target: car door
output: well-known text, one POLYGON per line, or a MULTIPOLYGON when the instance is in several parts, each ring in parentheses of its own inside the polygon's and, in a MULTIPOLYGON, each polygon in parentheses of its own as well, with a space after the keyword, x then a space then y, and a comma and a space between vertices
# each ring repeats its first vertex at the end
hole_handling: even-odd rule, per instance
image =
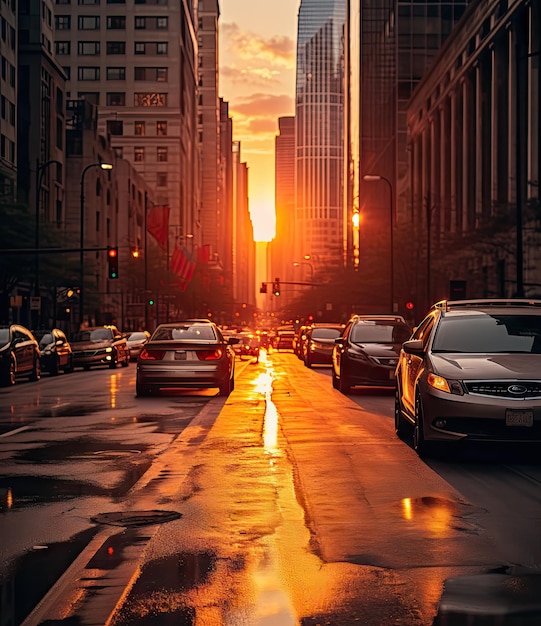
POLYGON ((63 368, 67 366, 69 362, 69 351, 67 339, 65 335, 59 330, 53 330, 53 339, 55 343, 60 367, 63 368))
POLYGON ((17 372, 27 372, 32 370, 34 357, 34 342, 29 334, 25 332, 22 327, 15 327, 14 334, 14 351, 16 356, 17 366, 17 372))
MULTIPOLYGON (((416 382, 420 372, 424 366, 424 359, 418 355, 406 354, 402 350, 399 377, 400 375, 401 395, 402 405, 409 415, 413 417, 415 413, 415 390, 416 382)), ((428 315, 421 323, 410 338, 423 341, 423 348, 426 349, 435 322, 434 315, 428 315)))
POLYGON ((333 349, 332 362, 333 360, 333 368, 336 376, 340 377, 340 369, 342 357, 344 351, 348 341, 351 331, 353 325, 351 322, 346 325, 340 338, 341 341, 338 344, 335 340, 335 345, 333 349))

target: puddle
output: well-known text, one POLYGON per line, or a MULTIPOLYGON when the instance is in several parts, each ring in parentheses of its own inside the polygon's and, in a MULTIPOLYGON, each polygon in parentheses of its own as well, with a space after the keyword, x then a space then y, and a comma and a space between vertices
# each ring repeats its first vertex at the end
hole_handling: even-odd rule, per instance
POLYGON ((6 573, 0 577, 0 587, 2 591, 2 599, 0 604, 1 624, 21 624, 73 561, 86 546, 97 532, 98 528, 91 528, 77 534, 65 542, 54 543, 29 552, 14 562, 6 573))
POLYGON ((86 565, 86 569, 109 570, 113 570, 123 563, 126 557, 126 553, 132 546, 140 544, 145 544, 149 541, 149 536, 142 536, 137 529, 129 529, 109 537, 92 557, 86 565))
POLYGON ((139 454, 147 450, 148 446, 142 445, 130 446, 114 442, 110 442, 104 443, 103 441, 88 439, 75 439, 57 443, 50 444, 43 447, 20 452, 15 458, 21 461, 38 464, 74 460, 79 460, 82 458, 97 458, 101 455, 114 456, 121 454, 139 454))

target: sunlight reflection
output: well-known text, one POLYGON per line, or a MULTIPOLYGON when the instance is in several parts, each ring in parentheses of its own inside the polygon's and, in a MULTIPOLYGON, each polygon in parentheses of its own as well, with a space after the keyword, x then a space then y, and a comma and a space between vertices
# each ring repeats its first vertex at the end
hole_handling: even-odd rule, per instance
POLYGON ((401 501, 402 505, 403 515, 406 520, 411 520, 412 518, 412 514, 411 499, 409 498, 405 498, 401 501))
POLYGON ((116 402, 117 396, 119 389, 119 383, 117 374, 110 377, 110 408, 116 408, 116 402))
POLYGON ((408 521, 423 525, 425 529, 438 536, 448 536, 453 529, 452 521, 456 512, 456 503, 443 498, 433 497, 424 497, 415 499, 405 498, 400 501, 403 518, 408 521))
POLYGON ((10 509, 13 507, 13 495, 11 487, 9 487, 7 491, 6 504, 7 508, 10 509))

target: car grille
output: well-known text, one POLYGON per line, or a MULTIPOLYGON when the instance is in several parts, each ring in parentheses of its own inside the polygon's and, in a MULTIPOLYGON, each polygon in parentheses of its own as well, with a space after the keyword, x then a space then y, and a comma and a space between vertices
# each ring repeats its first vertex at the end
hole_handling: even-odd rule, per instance
POLYGON ((490 397, 497 397, 513 399, 528 399, 541 398, 541 381, 519 381, 515 382, 503 381, 471 381, 464 383, 468 393, 490 397))
POLYGON ((469 436, 469 438, 481 441, 486 439, 506 441, 537 441, 541 440, 541 422, 535 421, 532 427, 512 427, 506 426, 504 421, 495 419, 477 418, 445 418, 446 424, 444 430, 457 433, 462 433, 469 436))

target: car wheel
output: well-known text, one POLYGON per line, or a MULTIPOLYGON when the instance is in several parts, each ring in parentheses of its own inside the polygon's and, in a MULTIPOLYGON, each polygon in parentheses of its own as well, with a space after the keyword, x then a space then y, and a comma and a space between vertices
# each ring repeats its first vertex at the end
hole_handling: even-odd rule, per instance
POLYGON ((137 382, 136 383, 136 396, 139 397, 149 396, 151 393, 150 387, 141 384, 137 382))
POLYGON ((430 451, 430 446, 426 441, 424 435, 423 413, 420 395, 417 392, 415 404, 415 421, 413 431, 413 445, 414 449, 420 457, 428 456, 430 451))
POLYGON ((74 371, 73 360, 71 354, 68 360, 68 361, 68 362, 64 370, 65 373, 71 373, 74 371))
POLYGON ((89 371, 90 369, 90 365, 84 365, 83 367, 84 371, 89 371))
POLYGON ((234 384, 233 380, 228 378, 227 380, 220 384, 219 389, 219 396, 229 396, 230 394, 233 390, 234 384))
POLYGON ((309 356, 307 356, 304 362, 304 365, 308 368, 312 368, 312 363, 309 356))
POLYGON ((39 358, 35 358, 32 371, 29 377, 30 381, 36 381, 40 379, 41 375, 41 370, 39 358))
POLYGON ((332 385, 334 389, 339 389, 339 382, 334 369, 334 365, 333 367, 332 372, 332 385))
POLYGON ((51 376, 55 376, 59 374, 60 368, 59 357, 57 357, 54 361, 52 365, 50 370, 50 374, 51 376))
POLYGON ((117 355, 115 352, 112 357, 112 359, 109 365, 110 370, 111 369, 115 369, 117 366, 117 355))
POLYGON ((400 401, 400 393, 398 385, 395 385, 395 397, 394 414, 395 432, 398 438, 403 440, 407 434, 407 428, 406 422, 402 414, 402 409, 400 401))
POLYGON ((350 393, 351 389, 351 383, 350 383, 348 378, 341 368, 340 372, 340 376, 338 381, 339 387, 338 387, 340 392, 344 394, 346 394, 350 393))
POLYGON ((10 359, 9 366, 2 374, 1 378, 1 382, 2 386, 11 386, 15 384, 16 376, 16 370, 15 361, 12 359, 10 359))

